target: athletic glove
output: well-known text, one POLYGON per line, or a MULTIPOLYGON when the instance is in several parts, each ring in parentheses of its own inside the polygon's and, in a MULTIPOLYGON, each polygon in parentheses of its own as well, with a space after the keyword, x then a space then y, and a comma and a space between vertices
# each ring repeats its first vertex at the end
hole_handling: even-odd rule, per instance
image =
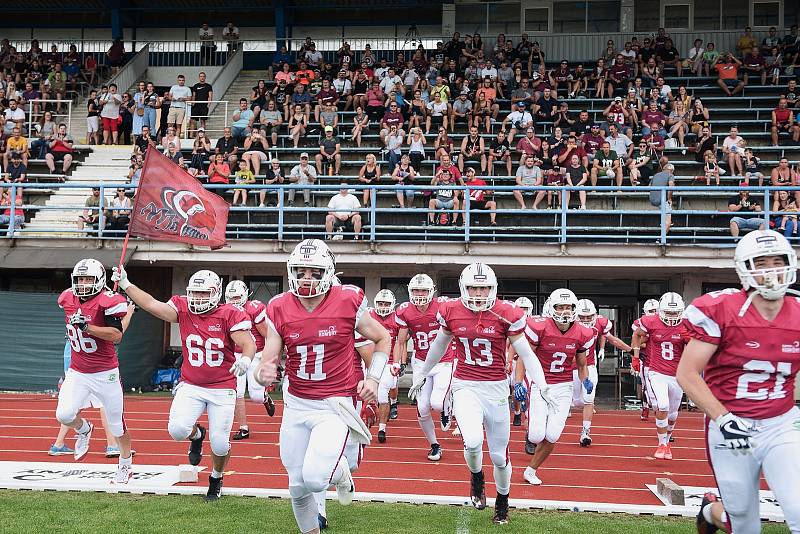
POLYGON ((251 359, 246 356, 242 356, 237 359, 231 367, 229 371, 237 376, 243 376, 247 371, 251 363, 251 359))
POLYGON ((390 372, 392 376, 396 377, 400 376, 401 364, 400 364, 396 362, 391 364, 390 368, 390 372))
POLYGON ((274 416, 276 410, 276 406, 273 400, 268 393, 265 392, 265 399, 264 397, 263 405, 267 413, 270 417, 274 416))
POLYGON ((113 273, 111 279, 112 281, 117 283, 119 288, 124 291, 132 284, 128 279, 127 274, 123 266, 119 266, 117 267, 113 267, 112 271, 113 273))
POLYGON ((730 449, 735 453, 739 452, 743 454, 749 453, 751 448, 755 447, 755 443, 751 439, 751 432, 755 429, 752 424, 728 412, 715 420, 723 437, 723 442, 716 445, 716 449, 730 449))
POLYGON ((603 361, 605 356, 604 352, 604 348, 602 349, 600 349, 597 353, 597 358, 598 364, 602 362, 603 361))
POLYGON ((82 331, 86 331, 88 327, 88 318, 82 314, 80 310, 70 316, 69 320, 69 324, 74 326, 82 331))
POLYGON ((404 376, 407 366, 407 364, 405 363, 400 363, 400 365, 399 370, 397 375, 398 377, 399 378, 404 376))
POLYGON ((552 398, 550 394, 550 390, 549 386, 539 389, 541 396, 547 406, 548 412, 551 414, 556 414, 558 411, 558 405, 556 401, 552 398))
POLYGON ((588 378, 585 378, 583 382, 583 386, 586 392, 586 394, 591 394, 594 389, 594 385, 591 380, 587 377, 588 378))
POLYGON ((376 423, 378 418, 377 414, 376 405, 371 403, 363 403, 360 415, 361 418, 367 426, 369 428, 373 427, 376 423))
POLYGON ((515 383, 513 387, 513 391, 514 399, 519 402, 526 402, 528 397, 528 390, 524 383, 515 383))
POLYGON ((427 378, 423 377, 418 381, 414 382, 408 392, 408 396, 409 400, 414 401, 417 397, 424 386, 427 378))
POLYGON ((641 364, 639 357, 635 356, 632 358, 631 365, 631 373, 633 376, 637 376, 640 374, 641 364))

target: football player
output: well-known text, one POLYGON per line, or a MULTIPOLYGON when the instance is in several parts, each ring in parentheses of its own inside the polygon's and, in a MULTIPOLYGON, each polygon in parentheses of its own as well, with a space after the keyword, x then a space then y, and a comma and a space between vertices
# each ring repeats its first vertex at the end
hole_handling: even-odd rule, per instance
POLYGON ((394 312, 396 300, 393 292, 387 289, 378 291, 374 299, 374 307, 369 310, 370 315, 385 328, 391 337, 391 349, 389 355, 390 372, 384 373, 378 388, 377 395, 379 423, 378 440, 381 444, 386 441, 386 428, 390 415, 389 392, 396 388, 401 367, 400 363, 393 363, 394 343, 397 336, 398 326, 395 320, 394 312))
MULTIPOLYGON (((527 441, 535 445, 535 452, 526 447, 526 452, 533 452, 533 456, 522 477, 533 486, 543 484, 536 472, 552 452, 563 431, 571 406, 573 394, 572 390, 573 370, 575 366, 586 396, 590 395, 596 386, 588 376, 587 355, 594 342, 594 331, 577 321, 577 298, 571 290, 562 288, 553 291, 548 299, 547 315, 536 319, 528 318, 525 334, 549 385, 550 395, 557 408, 552 414, 536 392, 538 385, 531 385, 531 399, 529 404, 527 441)), ((522 399, 527 398, 526 374, 527 366, 523 364, 517 366, 515 387, 515 398, 522 399)))
POLYGON ((268 334, 261 363, 256 372, 257 381, 266 385, 275 380, 278 359, 285 346, 287 354, 284 386, 284 410, 280 432, 280 458, 288 473, 290 494, 294 516, 302 533, 318 532, 320 528, 318 509, 313 495, 335 484, 340 504, 346 505, 352 502, 355 489, 348 458, 345 454, 349 434, 361 444, 370 443, 371 434, 355 409, 355 392, 366 404, 376 401, 377 388, 387 364, 391 340, 389 334, 367 311, 367 301, 361 289, 350 285, 333 285, 335 266, 333 257, 325 243, 319 240, 307 239, 296 246, 287 263, 289 291, 278 295, 269 302, 264 314, 268 325, 268 334), (364 379, 355 388, 354 343, 355 331, 376 345, 364 379))
MULTIPOLYGON (((395 320, 398 326, 397 340, 395 346, 395 361, 400 362, 400 368, 404 370, 408 356, 406 348, 409 335, 413 341, 414 352, 411 363, 415 383, 427 357, 431 345, 439 331, 438 311, 447 299, 443 297, 434 298, 436 288, 430 276, 421 273, 412 277, 408 285, 409 302, 401 304, 396 311, 395 320)), ((442 450, 438 442, 431 411, 440 411, 442 431, 446 431, 450 424, 450 405, 449 398, 454 352, 446 351, 445 357, 430 369, 429 378, 417 396, 418 422, 430 446, 427 458, 431 461, 439 461, 442 456, 442 450)))
POLYGON ((471 502, 478 510, 486 507, 485 480, 482 467, 484 431, 494 472, 497 493, 493 520, 495 524, 508 524, 508 502, 512 471, 508 450, 510 427, 507 378, 505 370, 506 345, 510 341, 524 363, 537 386, 546 410, 552 405, 542 369, 524 336, 526 320, 524 311, 511 303, 497 299, 497 279, 492 269, 484 263, 472 263, 463 270, 459 278, 460 299, 443 302, 439 307, 438 320, 441 326, 431 345, 420 371, 414 373, 414 383, 408 395, 413 399, 423 388, 427 377, 445 354, 452 338, 458 342, 452 382, 453 412, 458 421, 464 446, 464 456, 471 475, 471 502))
POLYGON ((169 415, 168 430, 174 441, 190 440, 189 463, 196 466, 201 462, 204 437, 208 434, 212 452, 212 467, 206 501, 217 501, 221 496, 224 470, 230 456, 230 435, 235 410, 237 377, 246 373, 255 354, 256 344, 251 333, 252 321, 240 307, 222 303, 222 285, 219 276, 210 270, 200 270, 190 277, 184 296, 175 295, 166 302, 159 301, 130 281, 123 267, 115 267, 112 278, 136 305, 154 316, 170 323, 178 323, 182 345, 181 381, 173 391, 174 396, 169 415), (208 430, 197 422, 204 411, 208 414, 208 430), (241 357, 236 360, 235 349, 241 347, 241 357))
MULTIPOLYGON (((639 347, 632 348, 631 373, 635 380, 637 391, 637 398, 641 400, 642 404, 642 409, 640 418, 643 422, 649 419, 650 403, 651 405, 647 388, 643 386, 646 380, 646 376, 648 346, 646 342, 648 336, 645 336, 639 347)), ((649 299, 643 304, 643 316, 635 320, 632 325, 631 329, 633 334, 637 331, 641 322, 642 317, 650 315, 654 315, 658 313, 658 301, 654 299, 649 299)))
POLYGON ((795 381, 800 365, 800 300, 785 296, 796 279, 797 259, 795 252, 783 235, 771 230, 757 230, 746 234, 737 245, 734 257, 735 268, 743 289, 728 289, 707 294, 695 299, 685 311, 685 321, 691 338, 678 367, 677 379, 688 395, 706 415, 707 452, 722 501, 712 494, 705 494, 697 521, 698 533, 713 533, 719 528, 727 532, 756 533, 761 531, 759 508, 760 477, 762 473, 779 503, 790 532, 800 533, 800 411, 794 402, 795 381))
MULTIPOLYGON (((594 334, 594 340, 587 356, 588 376, 594 385, 598 385, 598 367, 604 359, 604 351, 606 340, 614 346, 624 351, 630 351, 631 347, 611 333, 612 325, 611 321, 603 315, 599 315, 593 302, 587 299, 580 299, 577 305, 577 318, 585 326, 593 330, 594 334)), ((583 421, 579 444, 584 447, 590 446, 592 442, 591 433, 591 425, 594 413, 594 402, 596 387, 589 393, 584 394, 584 388, 579 378, 577 369, 573 369, 573 406, 582 407, 583 415, 583 421)))
POLYGON ((673 291, 663 294, 659 302, 659 310, 657 315, 644 316, 640 319, 638 328, 634 333, 631 346, 640 347, 646 335, 649 348, 648 360, 644 383, 655 411, 658 447, 654 454, 655 459, 672 459, 672 453, 669 444, 677 419, 683 394, 682 390, 676 379, 677 368, 685 346, 689 339, 688 331, 682 319, 685 306, 681 296, 673 291))
MULTIPOLYGON (((248 300, 249 290, 246 284, 241 280, 232 280, 225 288, 225 302, 243 309, 253 324, 251 332, 256 343, 256 350, 255 355, 246 373, 237 377, 237 394, 235 414, 235 420, 240 424, 237 433, 233 436, 233 440, 241 440, 248 439, 250 434, 246 416, 246 405, 244 400, 245 390, 249 391, 249 396, 251 400, 265 406, 269 415, 274 415, 275 406, 264 387, 255 381, 254 372, 260 362, 267 330, 265 321, 257 322, 256 320, 265 308, 264 303, 258 300, 248 300)), ((241 358, 241 348, 237 346, 234 351, 237 359, 241 358)))
MULTIPOLYGON (((507 357, 506 370, 508 377, 509 387, 512 398, 514 413, 512 424, 514 426, 521 426, 521 421, 522 403, 513 397, 513 387, 515 380, 515 374, 517 357, 513 348, 510 344, 507 348, 507 357)), ((514 304, 525 312, 525 317, 531 317, 533 310, 533 303, 526 297, 520 297, 515 300, 514 304)))
POLYGON ((83 460, 88 452, 93 425, 79 415, 80 410, 88 405, 91 398, 99 401, 104 408, 108 425, 107 429, 116 439, 120 451, 117 471, 113 480, 114 484, 127 484, 132 475, 131 439, 123 420, 123 393, 119 372, 119 364, 115 345, 121 341, 130 310, 126 298, 106 288, 106 273, 102 264, 94 259, 82 259, 74 267, 71 274, 71 287, 60 294, 57 302, 65 314, 67 335, 71 351, 71 361, 59 393, 56 411, 56 417, 60 423, 76 431, 77 436, 74 448, 75 461, 83 460))

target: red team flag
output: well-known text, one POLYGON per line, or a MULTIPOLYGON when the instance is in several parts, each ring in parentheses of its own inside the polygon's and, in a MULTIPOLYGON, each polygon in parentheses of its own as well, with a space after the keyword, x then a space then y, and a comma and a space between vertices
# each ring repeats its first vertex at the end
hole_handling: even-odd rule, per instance
POLYGON ((155 149, 149 149, 146 155, 129 227, 129 235, 161 241, 176 241, 194 245, 205 246, 215 249, 223 247, 226 243, 225 232, 228 218, 229 204, 221 197, 205 189, 200 182, 155 149))

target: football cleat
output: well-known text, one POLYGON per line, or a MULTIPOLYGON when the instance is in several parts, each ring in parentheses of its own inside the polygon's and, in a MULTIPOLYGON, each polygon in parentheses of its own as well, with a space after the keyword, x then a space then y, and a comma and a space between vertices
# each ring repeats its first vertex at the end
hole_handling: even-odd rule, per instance
POLYGON ((536 474, 536 470, 528 466, 523 473, 523 477, 525 481, 532 485, 542 485, 542 480, 538 478, 536 474))
POLYGON ((660 444, 654 454, 655 459, 665 459, 667 451, 668 446, 666 445, 662 445, 660 444))
POLYGON ((670 435, 668 441, 670 443, 674 443, 675 441, 675 440, 674 436, 670 435))
POLYGON ((640 416, 640 420, 645 421, 647 421, 649 417, 649 407, 643 407, 640 416))
POLYGON ((590 431, 587 429, 583 429, 580 437, 580 441, 579 442, 581 447, 587 447, 591 445, 592 444, 592 440, 590 435, 590 431))
POLYGON ((390 412, 389 416, 390 420, 394 420, 398 418, 398 404, 396 403, 392 403, 394 404, 390 404, 390 412))
POLYGON ((89 452, 89 445, 92 432, 94 427, 90 422, 89 424, 89 430, 84 433, 78 433, 76 439, 74 450, 74 461, 82 461, 89 452))
POLYGON ((386 441, 386 434, 385 430, 379 430, 378 433, 378 442, 381 443, 385 443, 386 441))
POLYGON ((344 506, 350 505, 353 499, 355 490, 353 478, 347 460, 343 458, 339 461, 344 470, 344 475, 340 481, 336 485, 337 497, 340 504, 344 506))
POLYGON ((328 528, 328 523, 326 517, 321 514, 318 514, 318 522, 319 528, 320 530, 324 530, 328 528))
POLYGON ((266 411, 269 416, 272 417, 275 415, 276 408, 275 404, 273 400, 269 394, 265 394, 265 396, 263 404, 266 411))
POLYGON ((249 429, 246 429, 240 428, 236 434, 234 435, 232 439, 237 441, 242 440, 249 439, 250 435, 249 429))
POLYGON ((105 454, 106 458, 118 458, 120 455, 120 450, 118 447, 114 446, 107 446, 105 450, 105 454))
POLYGON ((493 523, 499 525, 508 524, 509 520, 508 515, 508 495, 498 493, 496 497, 495 504, 495 510, 493 518, 493 523))
POLYGON ((526 438, 525 445, 525 452, 529 455, 533 455, 535 452, 536 446, 537 445, 530 441, 526 438))
POLYGON ((668 460, 672 460, 673 456, 669 445, 668 443, 665 447, 664 455, 664 459, 668 460))
POLYGON ((514 414, 513 421, 513 426, 521 426, 521 414, 514 414))
POLYGON ((217 478, 209 476, 209 487, 206 495, 203 499, 207 502, 213 502, 219 500, 221 496, 221 490, 223 482, 223 477, 217 478))
POLYGON ((437 443, 432 444, 427 457, 429 461, 439 461, 442 456, 442 451, 440 445, 437 443))
POLYGON ((484 474, 481 470, 480 472, 471 474, 471 500, 472 504, 476 509, 481 510, 486 507, 485 482, 484 474))
POLYGON ((716 495, 708 491, 703 497, 699 511, 696 518, 697 534, 713 534, 718 531, 718 527, 712 523, 707 521, 703 515, 703 511, 707 506, 711 506, 715 502, 720 502, 716 495))
POLYGON ((199 429, 201 434, 199 438, 190 440, 191 443, 188 455, 189 463, 194 466, 199 465, 202 459, 202 455, 203 441, 206 435, 206 428, 200 425, 197 425, 198 429, 199 429))
POLYGON ((451 425, 451 417, 444 409, 440 414, 440 424, 442 432, 447 432, 451 425))
POLYGON ((74 454, 74 449, 70 448, 65 444, 57 448, 57 445, 52 445, 49 450, 48 453, 49 456, 58 456, 74 454))
POLYGON ((119 464, 114 479, 110 482, 113 484, 127 484, 132 476, 133 474, 132 465, 125 465, 119 464))

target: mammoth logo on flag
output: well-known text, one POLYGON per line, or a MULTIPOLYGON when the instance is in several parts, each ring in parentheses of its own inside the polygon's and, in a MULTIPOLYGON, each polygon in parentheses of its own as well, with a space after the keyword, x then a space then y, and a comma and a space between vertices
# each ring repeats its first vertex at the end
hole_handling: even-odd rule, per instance
POLYGON ((225 245, 225 230, 227 223, 229 205, 223 198, 205 189, 197 180, 156 150, 149 150, 146 157, 129 228, 130 235, 158 240, 175 241, 214 248, 219 248, 225 245))

